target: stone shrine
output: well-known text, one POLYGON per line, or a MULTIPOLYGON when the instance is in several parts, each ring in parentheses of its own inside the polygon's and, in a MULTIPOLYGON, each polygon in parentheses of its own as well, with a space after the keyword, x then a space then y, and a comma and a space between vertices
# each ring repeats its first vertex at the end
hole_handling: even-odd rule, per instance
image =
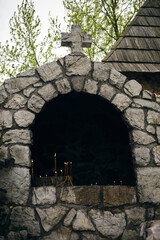
POLYGON ((0 173, 0 225, 1 239, 24 239, 59 240, 64 239, 69 240, 109 240, 113 239, 122 240, 151 239, 148 234, 152 234, 153 229, 160 230, 160 105, 159 96, 143 89, 135 79, 129 80, 123 75, 103 62, 91 62, 81 51, 82 47, 89 47, 91 43, 91 35, 82 35, 80 25, 73 25, 71 34, 62 34, 62 46, 71 46, 72 52, 63 58, 19 74, 14 78, 6 80, 0 88, 0 102, 1 106, 0 115, 1 144, 0 151, 1 168, 0 173), (32 127, 39 114, 48 103, 55 100, 62 95, 72 94, 72 92, 89 94, 109 102, 114 110, 118 112, 128 128, 129 144, 131 148, 132 162, 136 179, 135 186, 119 184, 105 185, 88 185, 62 187, 46 186, 33 187, 31 181, 31 146, 34 146, 32 127), (6 159, 13 159, 12 164, 6 165, 6 159), (11 230, 5 233, 6 228, 11 230))

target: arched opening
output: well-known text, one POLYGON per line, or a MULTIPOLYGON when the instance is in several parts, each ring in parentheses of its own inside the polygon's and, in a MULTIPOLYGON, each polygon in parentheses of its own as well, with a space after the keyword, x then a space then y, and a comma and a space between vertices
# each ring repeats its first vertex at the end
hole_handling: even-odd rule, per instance
POLYGON ((33 139, 33 145, 31 149, 32 157, 34 160, 34 176, 37 177, 46 175, 50 176, 54 176, 54 154, 57 153, 57 167, 58 175, 60 175, 60 170, 64 168, 64 162, 72 162, 72 167, 73 185, 85 185, 96 184, 101 185, 114 184, 120 184, 121 182, 125 185, 135 186, 135 176, 132 161, 129 140, 128 128, 123 121, 119 112, 115 109, 111 103, 99 96, 83 93, 72 92, 65 95, 60 95, 46 104, 36 118, 33 127, 32 125, 33 139))

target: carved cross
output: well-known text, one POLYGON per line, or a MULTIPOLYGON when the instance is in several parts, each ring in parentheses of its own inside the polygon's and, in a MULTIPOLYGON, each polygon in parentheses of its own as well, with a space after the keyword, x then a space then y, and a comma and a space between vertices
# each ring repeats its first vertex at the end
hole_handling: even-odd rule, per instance
POLYGON ((71 47, 71 53, 81 53, 83 47, 88 48, 90 48, 92 43, 92 38, 91 34, 85 34, 81 33, 81 25, 72 25, 71 29, 71 33, 62 33, 61 42, 61 46, 67 46, 71 47))

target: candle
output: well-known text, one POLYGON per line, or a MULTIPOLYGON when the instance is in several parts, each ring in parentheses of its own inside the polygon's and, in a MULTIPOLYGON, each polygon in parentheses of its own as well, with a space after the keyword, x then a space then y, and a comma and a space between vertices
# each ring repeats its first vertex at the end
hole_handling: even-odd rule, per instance
POLYGON ((32 159, 31 161, 31 169, 32 179, 34 174, 33 163, 34 163, 32 159))
POLYGON ((65 175, 66 177, 66 162, 64 162, 65 175))
POLYGON ((57 170, 56 167, 56 153, 54 154, 54 158, 55 170, 55 177, 56 175, 57 170))
POLYGON ((116 181, 113 181, 114 185, 116 184, 116 181))
POLYGON ((120 185, 122 185, 122 179, 120 182, 120 185))
POLYGON ((70 176, 72 176, 72 162, 70 162, 70 176))
POLYGON ((61 174, 62 177, 63 175, 63 170, 60 170, 61 174))
POLYGON ((67 177, 69 174, 69 163, 68 162, 66 163, 67 167, 67 177))

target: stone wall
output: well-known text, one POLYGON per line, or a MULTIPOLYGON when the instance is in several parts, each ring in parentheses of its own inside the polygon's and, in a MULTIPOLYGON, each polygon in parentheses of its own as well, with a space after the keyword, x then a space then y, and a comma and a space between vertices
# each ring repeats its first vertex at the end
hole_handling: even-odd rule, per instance
MULTIPOLYGON (((6 80, 0 88, 0 102, 1 106, 0 115, 1 144, 0 151, 0 161, 2 162, 7 158, 14 158, 16 163, 12 167, 0 169, 0 185, 4 192, 5 197, 5 201, 1 203, 3 211, 1 225, 5 225, 5 220, 4 215, 9 216, 11 225, 19 226, 23 223, 27 228, 30 239, 35 236, 38 239, 122 239, 140 239, 140 235, 145 240, 145 229, 149 227, 149 234, 152 233, 152 227, 157 224, 160 217, 159 211, 160 199, 160 104, 159 97, 143 89, 141 85, 135 80, 129 80, 114 69, 108 69, 107 64, 97 62, 91 63, 87 57, 82 54, 71 54, 57 61, 46 64, 42 66, 17 75, 17 77, 12 79, 6 80), (30 127, 36 116, 41 110, 46 103, 60 94, 66 94, 72 91, 83 91, 92 94, 97 94, 111 102, 114 107, 121 112, 123 118, 127 125, 132 129, 130 133, 130 143, 132 147, 133 160, 137 179, 137 185, 135 189, 122 186, 110 186, 102 187, 98 186, 77 188, 74 187, 58 189, 50 187, 31 188, 30 165, 31 167, 30 148, 32 141, 32 134, 30 127), (13 208, 8 209, 12 204, 13 208)), ((18 237, 21 239, 20 232, 18 237)))

